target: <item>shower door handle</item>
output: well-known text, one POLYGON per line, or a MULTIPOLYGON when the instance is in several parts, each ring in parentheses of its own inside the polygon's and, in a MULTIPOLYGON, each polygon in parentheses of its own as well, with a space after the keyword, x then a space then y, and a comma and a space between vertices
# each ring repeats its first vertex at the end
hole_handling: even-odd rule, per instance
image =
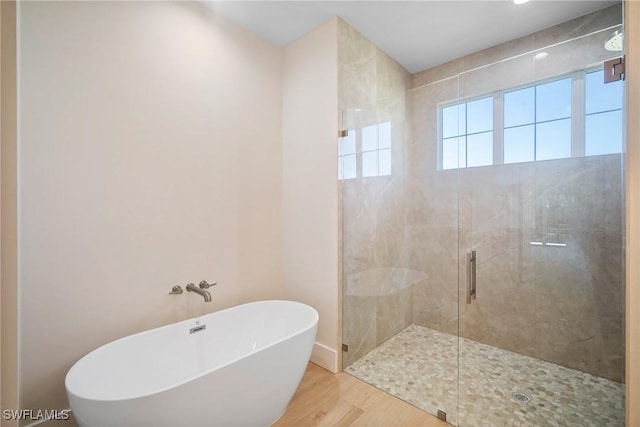
POLYGON ((471 251, 467 253, 467 286, 466 303, 471 304, 471 299, 476 299, 476 251, 471 251))

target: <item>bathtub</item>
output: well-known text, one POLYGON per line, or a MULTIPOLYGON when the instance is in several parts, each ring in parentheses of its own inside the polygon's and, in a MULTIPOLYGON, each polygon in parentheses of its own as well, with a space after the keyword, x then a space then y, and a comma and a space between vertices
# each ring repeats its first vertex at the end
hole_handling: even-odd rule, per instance
POLYGON ((79 360, 67 373, 65 385, 73 414, 81 427, 130 427, 267 426, 273 423, 284 413, 305 371, 313 346, 317 329, 318 313, 312 307, 292 301, 260 301, 234 307, 194 319, 187 320, 122 338, 96 349, 79 360))

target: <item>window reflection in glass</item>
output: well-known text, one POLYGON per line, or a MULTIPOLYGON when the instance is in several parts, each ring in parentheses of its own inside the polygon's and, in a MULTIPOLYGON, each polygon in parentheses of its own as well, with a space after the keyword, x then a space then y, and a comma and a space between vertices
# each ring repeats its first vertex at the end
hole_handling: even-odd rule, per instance
POLYGON ((390 120, 380 123, 373 124, 354 130, 349 130, 346 136, 339 138, 338 145, 338 169, 339 179, 350 179, 360 177, 370 177, 391 175, 391 156, 392 128, 390 120))

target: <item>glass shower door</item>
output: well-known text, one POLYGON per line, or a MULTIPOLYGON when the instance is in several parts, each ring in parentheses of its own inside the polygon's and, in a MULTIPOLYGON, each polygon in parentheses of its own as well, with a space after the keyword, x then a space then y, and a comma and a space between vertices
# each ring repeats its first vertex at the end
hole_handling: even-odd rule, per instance
POLYGON ((338 38, 340 133, 338 140, 339 186, 341 194, 342 254, 342 366, 344 371, 434 415, 447 412, 447 421, 455 421, 457 407, 458 313, 457 170, 449 170, 444 178, 437 172, 436 125, 434 100, 442 90, 451 98, 457 98, 457 78, 407 91, 412 85, 413 76, 385 53, 340 19, 338 38), (430 197, 434 189, 447 191, 439 199, 430 197))
MULTIPOLYGON (((543 33, 536 40, 546 41, 547 46, 535 46, 528 52, 460 74, 457 107, 465 112, 465 162, 459 169, 459 272, 460 348, 458 426, 503 425, 624 426, 624 289, 623 82, 604 83, 605 61, 622 54, 604 47, 621 25, 611 25, 609 13, 600 27, 580 35, 579 19, 566 25, 567 34, 543 33)), ((586 26, 595 27, 597 14, 586 26)))

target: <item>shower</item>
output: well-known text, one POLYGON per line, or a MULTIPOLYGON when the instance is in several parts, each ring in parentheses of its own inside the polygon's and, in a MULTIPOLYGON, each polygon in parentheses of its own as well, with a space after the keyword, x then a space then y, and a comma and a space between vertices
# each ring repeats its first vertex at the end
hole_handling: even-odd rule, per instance
POLYGON ((572 426, 624 426, 624 120, 623 81, 605 83, 605 63, 618 57, 623 45, 620 3, 524 37, 480 51, 412 75, 346 23, 340 23, 341 137, 337 143, 342 201, 343 370, 456 426, 504 425, 506 419, 523 426, 551 425, 572 426))

